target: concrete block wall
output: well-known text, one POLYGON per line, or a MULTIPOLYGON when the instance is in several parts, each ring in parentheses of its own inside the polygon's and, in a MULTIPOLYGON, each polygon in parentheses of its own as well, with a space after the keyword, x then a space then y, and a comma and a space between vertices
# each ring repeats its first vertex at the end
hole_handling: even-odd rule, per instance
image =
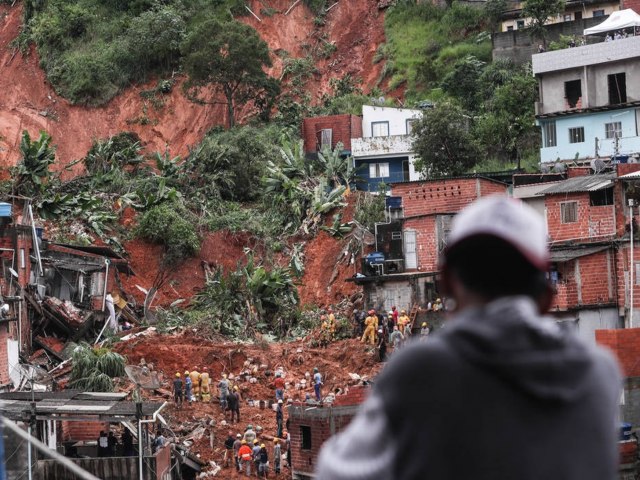
POLYGON ((318 150, 317 146, 318 142, 317 132, 323 129, 332 129, 332 148, 335 148, 337 143, 342 142, 344 146, 344 150, 351 151, 351 138, 358 138, 362 137, 362 119, 357 116, 349 114, 307 118, 303 119, 302 128, 302 136, 304 143, 304 153, 316 153, 318 150))
POLYGON ((545 198, 545 205, 547 213, 547 222, 550 241, 555 242, 573 240, 584 242, 590 239, 599 240, 615 236, 616 232, 616 209, 615 205, 599 206, 590 206, 589 192, 577 192, 564 194, 550 195, 545 198), (572 223, 561 223, 561 203, 577 201, 577 221, 572 223))

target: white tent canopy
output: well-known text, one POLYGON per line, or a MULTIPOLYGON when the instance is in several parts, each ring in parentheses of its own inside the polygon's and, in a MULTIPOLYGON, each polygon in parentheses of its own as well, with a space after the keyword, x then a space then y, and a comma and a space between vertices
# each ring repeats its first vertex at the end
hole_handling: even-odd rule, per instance
POLYGON ((614 12, 602 23, 593 27, 588 28, 584 30, 584 35, 593 35, 633 27, 640 27, 640 15, 631 9, 626 9, 614 12))

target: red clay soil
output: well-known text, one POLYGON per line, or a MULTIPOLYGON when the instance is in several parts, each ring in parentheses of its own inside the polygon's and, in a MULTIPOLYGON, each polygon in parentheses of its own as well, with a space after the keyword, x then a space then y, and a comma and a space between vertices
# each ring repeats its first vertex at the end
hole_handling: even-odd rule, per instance
MULTIPOLYGON (((153 365, 155 370, 164 374, 163 391, 171 391, 170 383, 177 371, 182 372, 206 365, 215 385, 220 380, 222 373, 232 373, 236 378, 245 369, 244 362, 252 358, 251 365, 263 365, 267 368, 259 368, 255 376, 258 382, 253 384, 241 379, 238 384, 242 393, 241 422, 227 427, 221 423, 224 419, 217 405, 200 403, 178 409, 172 404, 162 412, 173 431, 178 431, 184 422, 199 421, 209 417, 217 422, 214 449, 210 448, 208 435, 196 442, 192 448, 192 453, 198 454, 206 461, 213 460, 220 464, 224 453, 223 443, 230 428, 235 434, 243 432, 247 424, 263 426, 265 438, 271 439, 276 430, 275 413, 271 410, 248 406, 247 400, 274 400, 273 377, 269 372, 273 372, 279 367, 283 367, 286 382, 292 382, 285 392, 285 399, 302 400, 307 393, 313 396, 313 387, 296 390, 294 384, 305 378, 305 372, 313 373, 313 368, 317 367, 323 375, 325 394, 337 388, 344 389, 357 383, 350 378, 349 373, 356 373, 371 380, 381 369, 381 364, 377 362, 373 351, 364 347, 358 340, 345 340, 334 342, 325 349, 311 348, 305 340, 281 344, 240 344, 228 342, 215 343, 197 338, 197 332, 189 332, 168 336, 153 335, 115 344, 114 349, 127 357, 128 364, 138 364, 142 358, 153 365)), ((220 478, 236 478, 229 468, 220 474, 220 478)), ((164 397, 156 392, 147 398, 171 400, 166 393, 164 397)), ((272 443, 266 442, 271 454, 272 443)), ((213 398, 218 391, 213 388, 213 398)))
MULTIPOLYGON (((22 9, 20 3, 13 7, 2 3, 0 7, 0 179, 8 176, 7 167, 13 165, 19 158, 19 147, 22 131, 27 130, 34 137, 41 130, 48 131, 57 147, 57 170, 86 154, 94 139, 104 138, 126 130, 137 132, 148 152, 163 151, 169 146, 172 155, 187 155, 189 146, 195 145, 211 127, 224 123, 224 107, 220 105, 197 105, 185 98, 178 83, 171 94, 164 96, 165 106, 158 111, 139 95, 140 91, 155 86, 155 82, 126 89, 104 107, 92 108, 72 105, 65 99, 57 95, 40 68, 37 52, 33 49, 25 56, 10 45, 20 32, 22 9), (148 116, 148 122, 138 122, 143 115, 148 116)), ((318 61, 318 73, 307 87, 318 96, 328 90, 330 78, 342 78, 346 73, 362 79, 365 91, 375 84, 382 65, 373 65, 372 59, 378 44, 384 41, 383 14, 372 0, 341 0, 326 16, 326 25, 319 30, 314 29, 313 16, 301 2, 286 17, 282 14, 293 3, 288 0, 270 0, 270 4, 279 12, 270 17, 262 15, 262 23, 248 15, 239 19, 256 28, 274 52, 282 48, 295 57, 307 56, 302 47, 326 32, 328 41, 334 43, 337 49, 329 59, 318 61)), ((273 54, 274 66, 271 73, 279 77, 282 66, 279 58, 273 54)), ((78 163, 73 172, 64 174, 71 177, 81 172, 83 167, 78 163)), ((251 113, 240 108, 239 116, 241 120, 251 113)), ((252 1, 252 8, 259 13, 260 1, 252 1)))

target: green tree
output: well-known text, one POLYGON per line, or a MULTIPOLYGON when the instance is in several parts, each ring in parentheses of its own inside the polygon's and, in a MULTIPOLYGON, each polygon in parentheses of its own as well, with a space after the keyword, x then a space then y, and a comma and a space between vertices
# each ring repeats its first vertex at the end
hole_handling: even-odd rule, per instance
POLYGON ((12 170, 12 175, 14 178, 14 190, 18 195, 33 196, 44 192, 47 184, 51 177, 49 166, 55 162, 55 149, 51 144, 51 136, 41 130, 38 140, 32 141, 28 131, 24 130, 20 145, 21 159, 17 165, 12 170))
POLYGON ((457 99, 464 108, 471 111, 475 111, 478 107, 479 91, 478 84, 484 68, 486 64, 474 56, 470 55, 462 59, 457 61, 452 71, 445 76, 442 82, 443 89, 449 94, 457 99))
POLYGON ((416 170, 421 171, 424 175, 432 176, 460 175, 476 163, 478 150, 474 140, 469 130, 469 118, 459 106, 449 103, 440 103, 435 107, 424 112, 423 118, 417 121, 413 131, 414 141, 414 151, 418 154, 419 158, 416 163, 416 170))
POLYGON ((498 25, 503 14, 507 8, 507 0, 487 0, 484 7, 486 16, 491 24, 493 32, 496 30, 496 26, 498 25))
POLYGON ((119 354, 104 348, 95 349, 86 343, 82 343, 74 349, 72 356, 72 368, 70 380, 70 387, 92 392, 111 392, 113 389, 113 377, 121 377, 125 375, 125 358, 119 354))
POLYGON ((229 129, 235 125, 235 105, 251 102, 260 109, 268 108, 272 103, 271 99, 279 93, 278 82, 266 74, 263 69, 272 66, 268 46, 251 27, 236 21, 222 23, 216 20, 207 20, 195 28, 186 38, 182 45, 185 69, 189 76, 188 88, 198 101, 209 103, 224 103, 227 107, 227 122, 229 129), (214 99, 207 102, 199 96, 201 87, 213 86, 216 94, 222 93, 224 101, 214 99))
POLYGON ((526 0, 523 6, 522 13, 523 17, 532 19, 527 27, 532 38, 540 38, 546 47, 546 31, 545 26, 550 17, 558 15, 564 11, 565 5, 565 0, 526 0))

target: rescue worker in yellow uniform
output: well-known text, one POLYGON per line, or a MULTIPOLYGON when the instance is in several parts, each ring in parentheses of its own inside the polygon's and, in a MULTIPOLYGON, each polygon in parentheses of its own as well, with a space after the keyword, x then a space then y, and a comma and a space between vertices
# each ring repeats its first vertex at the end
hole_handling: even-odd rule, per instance
POLYGON ((321 318, 320 341, 320 347, 326 348, 332 337, 330 330, 329 324, 327 320, 325 315, 321 315, 320 320, 321 318))
POLYGON ((200 384, 201 398, 203 402, 210 402, 211 398, 210 387, 211 380, 208 371, 207 367, 203 367, 203 372, 200 376, 200 384))
POLYGON ((370 310, 365 320, 365 329, 361 341, 363 343, 368 343, 371 345, 375 345, 375 330, 377 323, 377 318, 374 310, 370 310))
POLYGON ((200 393, 200 374, 198 371, 199 366, 198 368, 197 365, 189 374, 190 377, 192 382, 192 389, 193 397, 197 400, 198 400, 200 393))
POLYGON ((336 327, 336 319, 332 307, 328 307, 328 324, 330 336, 331 341, 335 337, 336 327))
POLYGON ((398 319, 398 327, 400 331, 404 336, 405 333, 405 327, 410 323, 410 319, 407 315, 406 310, 402 309, 401 312, 400 316, 398 319))

